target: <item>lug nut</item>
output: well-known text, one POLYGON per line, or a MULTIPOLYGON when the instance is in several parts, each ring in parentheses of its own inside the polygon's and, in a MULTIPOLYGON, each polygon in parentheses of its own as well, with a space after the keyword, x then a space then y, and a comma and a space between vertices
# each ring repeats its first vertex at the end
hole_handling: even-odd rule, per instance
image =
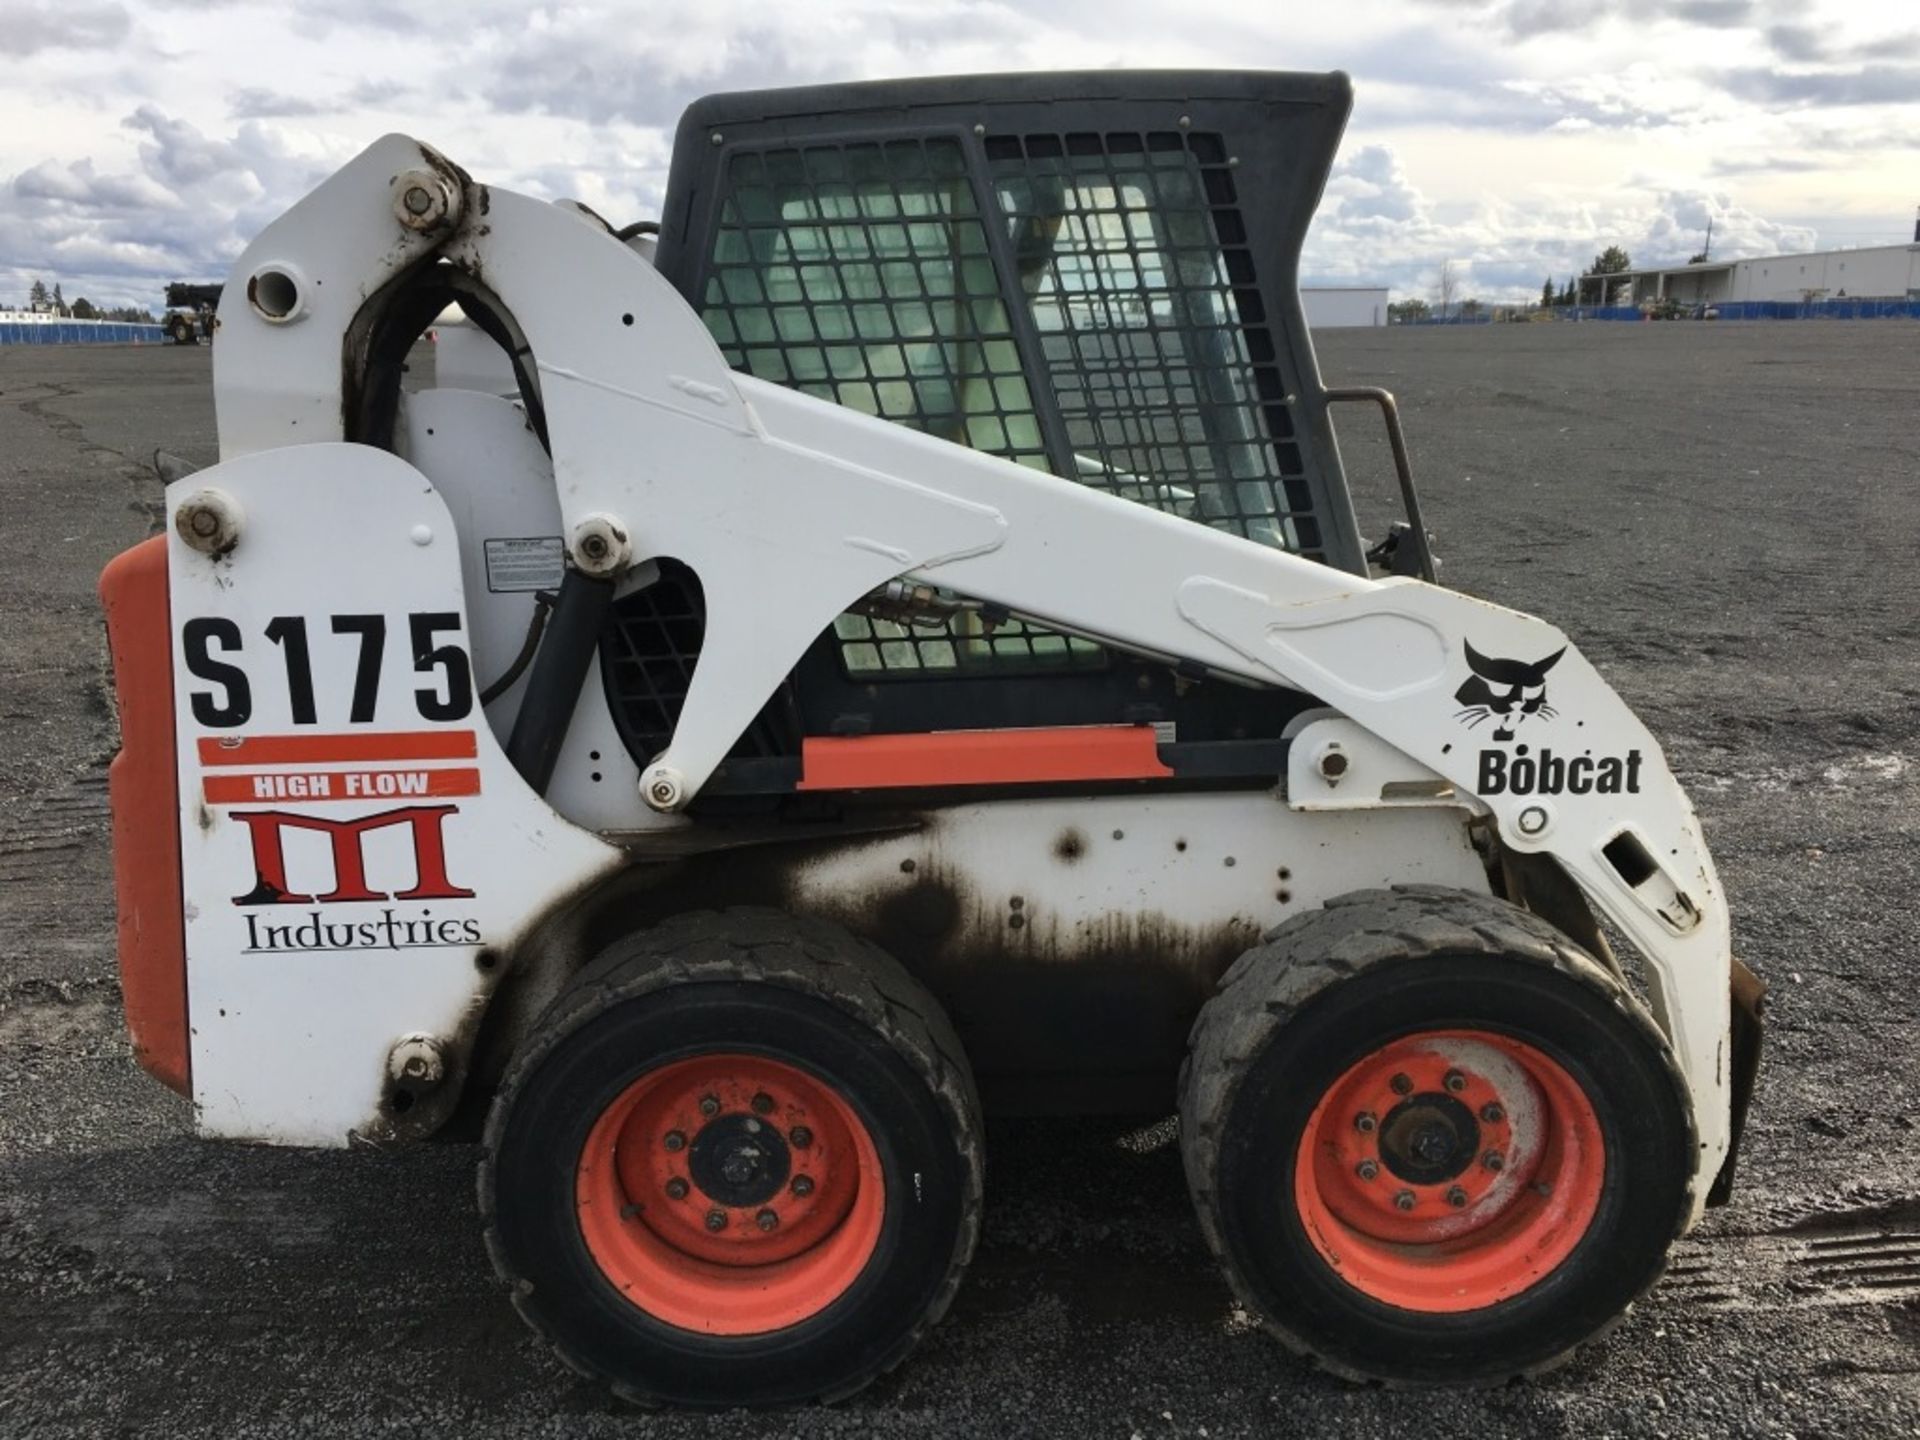
POLYGON ((1395 1207, 1403 1212, 1410 1211, 1414 1208, 1416 1201, 1414 1194, 1409 1190, 1402 1190, 1395 1195, 1394 1200, 1395 1207))
POLYGON ((1460 1072, 1456 1070, 1449 1070, 1445 1076, 1443 1082, 1446 1089, 1450 1092, 1458 1093, 1466 1087, 1466 1077, 1460 1072))
POLYGON ((1505 1113, 1503 1107, 1496 1103, 1489 1103, 1482 1108, 1481 1117, 1484 1122, 1495 1125, 1505 1119, 1505 1113))
POLYGON ((762 1115, 770 1114, 774 1107, 774 1102, 771 1097, 764 1093, 756 1093, 751 1101, 751 1107, 755 1113, 762 1115))
POLYGON ((811 1145, 813 1138, 811 1130, 804 1125, 794 1127, 790 1133, 790 1141, 795 1148, 806 1149, 811 1145))
POLYGON ((760 1210, 756 1217, 756 1222, 760 1230, 764 1232, 770 1232, 779 1225, 779 1215, 773 1210, 769 1208, 760 1210))
POLYGON ((721 1107, 720 1102, 716 1096, 710 1094, 702 1097, 699 1102, 699 1109, 702 1115, 710 1118, 718 1114, 721 1107))
POLYGON ((1354 1121, 1355 1129, 1362 1133, 1372 1133, 1377 1127, 1377 1118, 1371 1111, 1363 1111, 1356 1116, 1354 1121))
POLYGON ((688 1183, 684 1178, 675 1177, 668 1180, 665 1187, 665 1192, 670 1199, 677 1200, 685 1199, 689 1189, 688 1183))
POLYGON ((1411 1093, 1413 1087, 1413 1083, 1410 1077, 1403 1073, 1397 1073, 1391 1078, 1390 1085, 1395 1094, 1404 1096, 1411 1093))
POLYGON ((790 1185, 791 1192, 797 1197, 805 1197, 813 1193, 815 1187, 812 1178, 806 1175, 798 1175, 793 1178, 790 1185))
POLYGON ((677 1152, 683 1149, 687 1143, 685 1135, 676 1129, 666 1134, 663 1141, 664 1147, 671 1152, 677 1152))
POLYGON ((1448 1204, 1455 1209, 1463 1208, 1468 1202, 1467 1192, 1461 1187, 1456 1185, 1449 1188, 1446 1197, 1448 1204))
POLYGON ((1482 1159, 1483 1166, 1490 1172, 1500 1172, 1504 1167, 1504 1158, 1500 1151, 1487 1151, 1482 1159))
POLYGON ((727 1226, 727 1216, 723 1210, 715 1208, 708 1211, 705 1220, 706 1229, 712 1232, 722 1231, 727 1226))
POLYGON ((1370 1182, 1377 1177, 1379 1169, 1377 1162, 1371 1159, 1364 1159, 1356 1167, 1356 1173, 1361 1180, 1370 1182))

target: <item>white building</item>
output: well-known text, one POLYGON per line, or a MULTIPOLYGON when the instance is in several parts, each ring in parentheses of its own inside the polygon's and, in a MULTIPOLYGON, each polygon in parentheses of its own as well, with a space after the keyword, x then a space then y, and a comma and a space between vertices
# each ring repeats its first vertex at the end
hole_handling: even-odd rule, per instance
POLYGON ((1917 225, 1914 243, 1723 261, 1632 271, 1609 277, 1586 277, 1580 280, 1581 303, 1643 304, 1669 298, 1685 304, 1760 301, 1798 302, 1849 299, 1920 300, 1920 229, 1917 225), (1603 303, 1600 292, 1603 280, 1608 294, 1603 303))
POLYGON ((1388 321, 1387 313, 1389 294, 1387 287, 1317 287, 1302 286, 1300 292, 1305 318, 1310 329, 1384 326, 1388 321))

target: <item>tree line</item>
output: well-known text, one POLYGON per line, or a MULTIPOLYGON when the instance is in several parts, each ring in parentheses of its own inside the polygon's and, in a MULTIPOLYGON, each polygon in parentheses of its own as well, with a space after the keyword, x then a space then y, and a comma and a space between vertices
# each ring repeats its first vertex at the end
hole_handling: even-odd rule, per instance
MULTIPOLYGON (((1624 274, 1632 268, 1629 253, 1618 245, 1610 245, 1596 255, 1590 267, 1557 287, 1551 275, 1544 280, 1538 304, 1540 309, 1586 304, 1617 303, 1624 298, 1627 282, 1613 282, 1608 277, 1624 274)), ((1421 297, 1411 297, 1388 305, 1389 319, 1403 323, 1439 318, 1475 319, 1487 308, 1479 298, 1457 298, 1461 276, 1451 260, 1445 260, 1437 272, 1432 303, 1421 297)), ((1698 263, 1706 257, 1702 254, 1688 263, 1698 263)))
MULTIPOLYGON (((47 313, 78 320, 101 320, 128 323, 153 324, 159 322, 149 310, 133 306, 107 307, 96 306, 84 297, 78 297, 70 304, 65 300, 61 284, 57 281, 50 289, 43 280, 35 279, 31 285, 26 310, 47 313)), ((0 303, 0 309, 15 308, 0 303)))

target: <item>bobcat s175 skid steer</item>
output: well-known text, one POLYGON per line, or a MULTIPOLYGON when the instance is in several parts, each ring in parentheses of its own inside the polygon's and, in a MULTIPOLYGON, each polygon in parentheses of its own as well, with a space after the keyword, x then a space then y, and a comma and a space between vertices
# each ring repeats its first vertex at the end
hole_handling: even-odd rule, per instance
POLYGON ((308 1146, 427 1137, 459 1112, 486 1115, 479 1183, 488 1248, 520 1311, 575 1366, 637 1400, 716 1405, 844 1396, 900 1361, 949 1307, 976 1243, 984 1189, 983 1113, 1163 1113, 1174 1108, 1199 1223, 1239 1297, 1282 1341, 1347 1377, 1488 1382, 1549 1365, 1622 1314, 1729 1176, 1758 1041, 1758 986, 1731 957, 1727 906, 1693 811, 1650 734, 1559 629, 1436 585, 1417 511, 1372 549, 1357 529, 1328 412, 1346 393, 1322 386, 1298 303, 1296 258, 1351 103, 1345 76, 1191 72, 958 78, 716 96, 681 123, 661 220, 628 227, 485 185, 416 139, 385 137, 263 231, 227 282, 214 364, 221 461, 169 485, 166 533, 116 559, 103 578, 124 734, 113 777, 124 996, 137 1054, 215 1136, 308 1146), (452 305, 498 347, 499 386, 405 384, 409 347, 452 305))

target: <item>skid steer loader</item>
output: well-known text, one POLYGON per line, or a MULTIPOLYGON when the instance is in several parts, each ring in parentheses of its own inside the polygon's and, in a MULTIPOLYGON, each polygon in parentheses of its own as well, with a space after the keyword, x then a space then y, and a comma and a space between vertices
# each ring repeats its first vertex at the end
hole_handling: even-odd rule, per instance
POLYGON ((1758 985, 1731 957, 1727 906, 1694 814, 1654 739, 1559 630, 1436 585, 1418 512, 1370 548, 1356 521, 1298 296, 1296 258, 1351 103, 1344 75, 1101 72, 876 83, 710 97, 683 118, 660 222, 628 226, 484 185, 418 140, 382 138, 264 231, 232 271, 214 365, 221 461, 169 485, 166 533, 116 559, 103 577, 124 739, 112 776, 124 993, 136 1053, 214 1136, 309 1146, 415 1139, 484 1112, 479 1188, 488 1248, 517 1308, 576 1367, 640 1402, 735 1405, 845 1396, 901 1360, 950 1305, 976 1243, 983 1199, 983 1113, 1165 1113, 1173 1108, 1200 1226, 1240 1299, 1285 1343, 1345 1377, 1463 1384, 1537 1371, 1610 1324, 1659 1274, 1669 1245, 1727 1185, 1758 1044, 1758 985), (465 389, 410 380, 409 347, 452 306, 498 346, 498 385, 468 366, 465 389))

